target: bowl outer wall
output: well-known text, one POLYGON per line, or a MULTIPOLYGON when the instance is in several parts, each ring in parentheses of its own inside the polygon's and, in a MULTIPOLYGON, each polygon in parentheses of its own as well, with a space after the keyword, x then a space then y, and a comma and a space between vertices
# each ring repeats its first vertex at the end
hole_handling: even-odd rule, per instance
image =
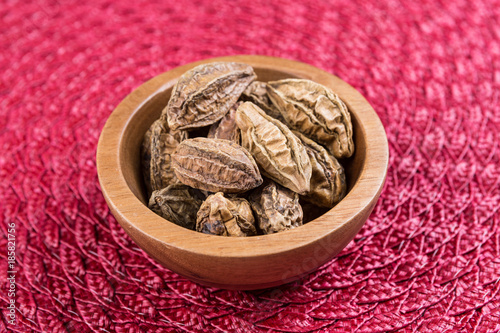
POLYGON ((278 285, 298 279, 313 271, 339 253, 354 237, 368 218, 380 195, 387 172, 389 155, 387 138, 382 123, 373 109, 360 93, 339 78, 308 64, 280 58, 261 56, 231 56, 208 59, 178 67, 153 78, 136 89, 123 100, 111 114, 102 131, 97 148, 97 169, 102 192, 112 213, 123 228, 140 247, 164 266, 194 281, 207 285, 232 289, 259 289, 278 285), (216 61, 231 61, 247 63, 263 73, 279 71, 287 75, 311 80, 329 87, 343 99, 358 124, 356 134, 363 136, 366 147, 354 147, 363 150, 365 155, 357 181, 343 200, 325 214, 301 227, 277 234, 240 238, 223 237, 198 233, 169 223, 148 209, 133 191, 127 182, 133 174, 126 162, 126 146, 143 139, 127 137, 131 119, 142 116, 138 113, 156 96, 172 88, 183 73, 197 65, 216 61))

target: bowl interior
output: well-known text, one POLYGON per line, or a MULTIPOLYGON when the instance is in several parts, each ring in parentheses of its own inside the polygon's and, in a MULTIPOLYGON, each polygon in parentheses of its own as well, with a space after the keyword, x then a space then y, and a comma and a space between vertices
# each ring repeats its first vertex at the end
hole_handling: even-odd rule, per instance
MULTIPOLYGON (((148 200, 142 174, 140 151, 143 137, 146 132, 154 121, 158 119, 163 109, 167 104, 171 94, 172 86, 151 96, 135 111, 127 123, 124 129, 122 145, 120 147, 119 161, 126 183, 134 195, 143 203, 147 206, 148 200)), ((360 127, 357 115, 349 105, 349 102, 339 95, 350 109, 355 147, 355 151, 352 157, 340 161, 345 168, 347 183, 347 194, 351 190, 357 181, 364 166, 366 145, 365 136, 360 127)), ((254 67, 256 73, 259 81, 270 81, 288 78, 302 78, 295 75, 277 70, 265 69, 254 67)))

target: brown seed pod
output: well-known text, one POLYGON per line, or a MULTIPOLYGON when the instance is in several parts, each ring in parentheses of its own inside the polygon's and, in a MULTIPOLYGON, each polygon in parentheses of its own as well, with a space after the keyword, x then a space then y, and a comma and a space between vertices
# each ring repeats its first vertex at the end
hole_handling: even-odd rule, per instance
POLYGON ((170 185, 163 189, 158 191, 154 191, 149 202, 149 208, 162 217, 180 226, 193 230, 195 229, 196 219, 196 215, 205 197, 200 191, 179 183, 170 185))
POLYGON ((301 226, 303 222, 303 213, 301 205, 299 203, 299 195, 296 193, 271 181, 256 189, 250 196, 249 199, 259 227, 264 234, 275 233, 301 226))
POLYGON ((148 208, 158 215, 163 217, 163 215, 162 211, 160 207, 156 201, 156 198, 157 194, 162 190, 156 190, 158 191, 153 191, 149 199, 148 206, 148 208))
POLYGON ((278 109, 274 106, 269 97, 267 91, 267 82, 255 81, 248 86, 242 94, 240 100, 252 102, 261 108, 265 113, 274 118, 284 122, 284 120, 281 114, 278 109))
POLYGON ((327 152, 325 148, 306 137, 302 134, 294 131, 293 133, 300 139, 306 148, 308 154, 312 165, 311 188, 310 192, 302 197, 303 199, 312 203, 318 206, 330 208, 340 201, 346 195, 346 182, 344 170, 336 158, 327 152))
POLYGON ((297 79, 287 79, 284 80, 269 82, 267 88, 268 94, 272 102, 280 112, 288 125, 293 129, 302 133, 313 140, 323 145, 337 158, 348 158, 354 153, 353 132, 350 114, 344 102, 334 93, 329 89, 324 86, 309 80, 297 79))
POLYGON ((173 129, 184 129, 207 126, 214 123, 223 117, 235 103, 246 88, 256 77, 252 67, 246 64, 227 62, 217 62, 198 66, 186 72, 179 80, 172 90, 172 94, 167 106, 162 113, 167 116, 169 126, 173 129))
POLYGON ((211 126, 207 136, 208 138, 223 139, 232 141, 236 143, 236 144, 240 144, 240 131, 236 124, 235 119, 236 110, 242 102, 236 102, 231 108, 230 110, 219 122, 215 123, 211 126))
POLYGON ((311 164, 305 148, 302 143, 291 131, 286 125, 264 113, 259 107, 250 102, 245 102, 238 109, 236 113, 236 122, 241 131, 241 136, 242 146, 249 150, 261 168, 263 174, 280 184, 300 194, 306 194, 310 191, 311 164))
POLYGON ((183 141, 177 148, 175 152, 172 156, 172 164, 177 178, 183 183, 192 187, 212 192, 237 193, 243 192, 254 188, 260 185, 263 181, 258 168, 252 156, 242 147, 228 140, 204 138, 200 137, 183 141))
POLYGON ((151 187, 152 191, 160 190, 171 184, 177 183, 179 182, 171 166, 171 155, 176 149, 178 144, 184 140, 187 139, 188 135, 186 131, 180 130, 174 131, 169 129, 166 121, 162 118, 160 118, 151 125, 151 148, 150 173, 151 187))
POLYGON ((225 198, 222 191, 208 197, 198 211, 196 223, 196 231, 204 233, 225 236, 234 236, 238 237, 256 235, 255 222, 250 205, 245 199, 239 198, 225 198))

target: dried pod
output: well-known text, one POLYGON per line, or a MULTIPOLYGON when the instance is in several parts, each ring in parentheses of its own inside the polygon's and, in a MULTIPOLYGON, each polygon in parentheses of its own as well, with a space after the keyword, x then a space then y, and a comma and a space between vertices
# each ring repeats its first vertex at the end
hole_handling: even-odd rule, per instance
POLYGON ((149 202, 149 208, 162 217, 178 225, 189 229, 194 230, 196 222, 196 215, 205 197, 200 191, 180 183, 170 185, 163 189, 158 191, 154 191, 149 202))
POLYGON ((222 191, 208 197, 198 211, 196 223, 196 231, 204 233, 225 236, 236 236, 238 237, 256 235, 255 222, 250 205, 245 199, 239 198, 225 198, 222 191))
POLYGON ((328 153, 325 148, 298 132, 293 132, 303 143, 309 156, 312 165, 311 188, 310 192, 302 198, 318 206, 330 208, 340 201, 346 195, 346 182, 344 170, 335 157, 328 153))
POLYGON ((171 184, 177 183, 179 182, 171 166, 171 155, 176 149, 178 144, 187 138, 187 132, 181 130, 175 131, 169 130, 167 123, 163 118, 160 118, 151 125, 151 154, 150 171, 151 187, 153 191, 162 189, 171 184))
POLYGON ((278 109, 274 106, 269 97, 267 91, 267 82, 255 81, 248 86, 242 94, 240 100, 252 102, 258 106, 270 116, 284 122, 284 119, 278 109))
POLYGON ((196 138, 183 141, 172 156, 172 164, 177 177, 183 183, 192 187, 212 192, 238 193, 252 189, 260 185, 263 181, 255 161, 248 151, 231 141, 219 139, 201 138, 196 138))
POLYGON ((168 122, 171 129, 184 129, 207 126, 214 123, 223 117, 229 110, 232 105, 237 101, 241 94, 246 88, 256 77, 252 67, 246 64, 226 62, 220 62, 201 65, 194 68, 182 75, 177 83, 173 88, 171 97, 167 106, 163 111, 163 115, 167 115, 168 122))
POLYGON ((235 119, 236 110, 242 102, 236 102, 231 108, 229 112, 217 123, 213 124, 210 128, 208 135, 208 138, 223 139, 232 141, 239 145, 240 141, 240 131, 236 124, 235 119))
POLYGON ((308 80, 296 79, 287 79, 268 83, 268 93, 272 102, 281 113, 288 125, 293 129, 302 133, 316 142, 326 146, 331 153, 337 158, 346 158, 351 156, 354 152, 353 133, 350 114, 346 106, 340 98, 329 89, 317 83, 308 80))
POLYGON ((309 192, 310 188, 310 180, 312 171, 310 161, 305 148, 302 143, 291 131, 286 125, 264 113, 261 109, 251 102, 245 102, 238 109, 236 113, 236 122, 241 131, 241 136, 242 146, 249 150, 256 160, 262 170, 263 174, 280 184, 300 194, 305 194, 309 192))
POLYGON ((161 208, 160 207, 156 201, 156 198, 157 194, 162 190, 156 190, 158 191, 153 191, 150 197, 148 204, 148 208, 158 215, 163 217, 161 208))
POLYGON ((303 213, 301 205, 299 203, 299 195, 296 193, 271 181, 257 189, 250 195, 249 199, 259 227, 265 235, 291 229, 303 225, 303 213))
POLYGON ((151 161, 151 143, 152 125, 145 134, 143 140, 141 147, 141 166, 143 177, 147 192, 147 196, 150 197, 152 192, 151 183, 150 163, 151 161))

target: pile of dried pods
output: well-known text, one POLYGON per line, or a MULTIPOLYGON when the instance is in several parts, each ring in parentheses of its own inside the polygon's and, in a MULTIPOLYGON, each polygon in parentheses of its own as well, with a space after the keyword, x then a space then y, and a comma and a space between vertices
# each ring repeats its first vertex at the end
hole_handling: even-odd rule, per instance
POLYGON ((183 227, 205 233, 227 236, 245 236, 274 233, 301 226, 304 220, 303 205, 310 205, 309 210, 314 211, 317 207, 331 208, 346 195, 346 182, 344 169, 337 159, 349 158, 354 152, 351 118, 346 105, 330 89, 309 80, 289 79, 271 82, 259 82, 251 66, 240 63, 219 62, 198 66, 185 73, 174 87, 168 104, 145 135, 142 148, 142 166, 151 209, 160 216, 183 227))

